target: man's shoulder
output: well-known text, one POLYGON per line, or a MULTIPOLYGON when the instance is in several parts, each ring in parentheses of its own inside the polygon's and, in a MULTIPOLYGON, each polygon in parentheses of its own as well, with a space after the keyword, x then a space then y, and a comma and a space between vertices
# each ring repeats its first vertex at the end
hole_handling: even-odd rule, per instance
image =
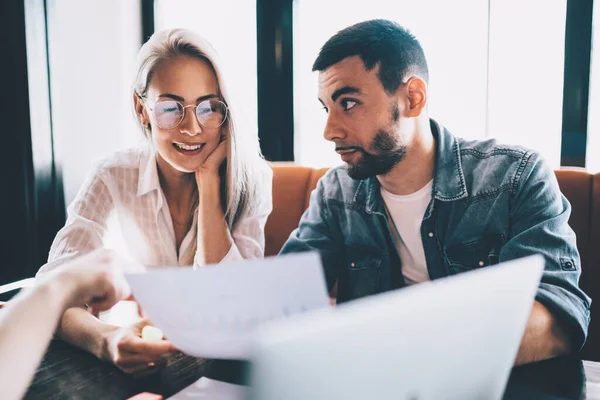
POLYGON ((540 154, 530 149, 520 146, 501 143, 495 139, 479 140, 468 140, 457 138, 460 150, 460 161, 467 188, 471 196, 477 196, 481 194, 487 195, 493 192, 504 190, 515 191, 525 171, 534 164, 542 160, 540 154))
POLYGON ((507 144, 500 142, 495 139, 477 140, 469 140, 461 138, 457 138, 459 145, 461 158, 469 160, 486 160, 496 158, 505 160, 509 162, 522 159, 528 154, 536 153, 532 150, 521 146, 507 144))
POLYGON ((541 159, 540 154, 533 150, 522 146, 507 144, 500 142, 495 139, 479 140, 472 140, 458 139, 460 151, 460 159, 464 172, 467 173, 471 170, 479 170, 486 169, 490 171, 496 171, 495 175, 503 171, 509 174, 512 173, 522 172, 530 162, 535 162, 541 159))

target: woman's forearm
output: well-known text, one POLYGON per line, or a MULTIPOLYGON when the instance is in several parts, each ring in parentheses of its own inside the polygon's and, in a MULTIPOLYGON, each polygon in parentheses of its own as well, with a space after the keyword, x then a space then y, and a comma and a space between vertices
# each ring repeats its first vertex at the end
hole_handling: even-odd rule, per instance
POLYGON ((105 336, 110 333, 119 329, 119 327, 101 322, 93 315, 84 309, 78 308, 69 308, 64 312, 57 333, 60 338, 69 343, 93 354, 100 359, 106 360, 108 356, 105 346, 105 336))
POLYGON ((229 251, 233 243, 231 235, 225 219, 220 200, 220 177, 216 174, 205 173, 198 182, 199 201, 198 214, 198 239, 197 254, 202 257, 198 261, 204 264, 211 264, 220 262, 229 251))

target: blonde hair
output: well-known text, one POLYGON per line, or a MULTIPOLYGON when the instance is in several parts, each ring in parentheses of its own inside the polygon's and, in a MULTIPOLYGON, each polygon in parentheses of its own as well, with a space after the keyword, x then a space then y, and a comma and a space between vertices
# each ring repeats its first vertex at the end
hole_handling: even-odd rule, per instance
MULTIPOLYGON (((226 168, 221 168, 221 199, 227 225, 231 230, 242 215, 258 203, 258 181, 260 174, 260 168, 265 166, 265 162, 261 155, 256 132, 246 132, 242 135, 238 135, 235 122, 236 110, 230 99, 223 77, 223 69, 216 52, 209 42, 198 34, 186 29, 171 29, 155 32, 141 48, 137 56, 136 65, 136 72, 133 87, 134 94, 144 97, 154 73, 162 62, 182 56, 191 56, 209 62, 216 76, 220 95, 222 100, 228 107, 228 120, 223 126, 227 139, 227 148, 226 168)), ((149 131, 138 121, 145 135, 149 137, 149 131)))

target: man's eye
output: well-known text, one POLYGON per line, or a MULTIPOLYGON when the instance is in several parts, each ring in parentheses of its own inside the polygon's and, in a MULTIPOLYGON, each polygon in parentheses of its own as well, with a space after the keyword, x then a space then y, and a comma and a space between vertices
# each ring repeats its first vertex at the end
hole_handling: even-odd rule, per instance
POLYGON ((347 111, 353 108, 357 103, 356 101, 350 100, 342 100, 342 102, 341 103, 344 110, 347 111))

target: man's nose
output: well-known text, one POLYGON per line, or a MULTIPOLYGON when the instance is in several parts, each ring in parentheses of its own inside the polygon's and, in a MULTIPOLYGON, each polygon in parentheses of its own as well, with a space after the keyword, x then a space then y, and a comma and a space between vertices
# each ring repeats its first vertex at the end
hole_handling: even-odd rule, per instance
POLYGON ((330 141, 334 141, 340 139, 344 139, 346 135, 344 128, 338 123, 335 117, 329 114, 323 135, 326 140, 330 141))

